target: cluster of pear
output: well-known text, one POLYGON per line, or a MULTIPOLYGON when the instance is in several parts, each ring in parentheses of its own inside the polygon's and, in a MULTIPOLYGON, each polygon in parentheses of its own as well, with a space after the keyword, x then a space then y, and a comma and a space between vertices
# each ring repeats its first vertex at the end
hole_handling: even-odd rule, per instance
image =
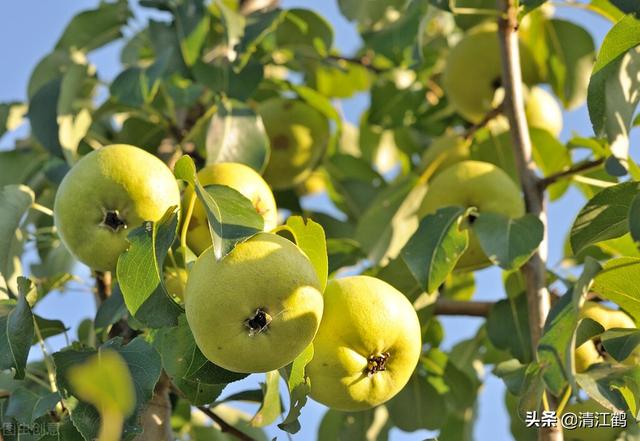
POLYGON ((414 307, 405 296, 387 283, 369 276, 354 276, 331 280, 324 288, 308 256, 295 243, 273 231, 278 222, 276 202, 271 188, 292 188, 310 175, 310 166, 327 143, 328 126, 323 125, 324 118, 314 120, 299 101, 277 99, 265 102, 260 108, 273 149, 264 177, 248 166, 237 163, 219 163, 207 165, 197 173, 202 185, 216 184, 231 187, 247 198, 264 220, 264 231, 239 244, 220 260, 213 254, 205 210, 189 187, 182 192, 169 168, 155 156, 137 147, 126 145, 112 145, 91 152, 78 161, 62 181, 54 203, 55 223, 63 242, 77 259, 98 271, 116 270, 118 256, 128 248, 127 234, 145 221, 158 221, 169 208, 180 206, 188 245, 198 257, 190 269, 165 267, 165 288, 184 305, 187 319, 197 345, 207 358, 223 368, 242 373, 266 372, 287 366, 313 342, 314 355, 306 370, 311 383, 311 397, 335 409, 361 410, 383 403, 399 392, 407 383, 418 362, 422 347, 420 326, 414 307))
MULTIPOLYGON (((418 211, 418 216, 423 217, 449 205, 458 205, 466 208, 475 207, 479 213, 490 212, 516 218, 524 214, 524 206, 518 184, 502 169, 491 163, 473 160, 472 141, 459 134, 449 132, 434 140, 422 156, 422 167, 430 178, 427 193, 418 211)), ((447 98, 457 113, 472 123, 478 123, 502 101, 501 89, 500 52, 496 26, 492 23, 483 23, 469 30, 448 55, 443 80, 447 98), (467 66, 474 66, 474 72, 470 72, 467 66)), ((525 112, 529 126, 545 130, 557 137, 562 128, 562 112, 555 98, 539 85, 526 89, 525 100, 525 112)), ((456 271, 467 271, 476 270, 490 265, 490 261, 483 251, 478 240, 470 229, 469 246, 456 265, 456 271)), ((521 43, 521 61, 524 84, 534 84, 539 80, 533 57, 527 46, 521 43)), ((489 130, 505 131, 509 128, 503 116, 489 122, 489 130)))

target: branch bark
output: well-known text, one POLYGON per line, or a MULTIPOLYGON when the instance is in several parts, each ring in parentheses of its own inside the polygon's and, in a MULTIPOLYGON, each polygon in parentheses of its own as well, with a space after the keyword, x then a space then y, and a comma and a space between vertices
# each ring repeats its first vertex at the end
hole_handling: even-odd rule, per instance
POLYGON ((198 406, 198 409, 219 425, 221 431, 229 434, 241 441, 255 441, 255 439, 241 431, 232 426, 219 416, 210 409, 206 407, 202 406, 198 406))
POLYGON ((146 405, 140 421, 143 428, 143 433, 136 437, 133 441, 173 441, 173 436, 172 430, 170 422, 172 410, 169 395, 170 387, 171 383, 169 378, 163 370, 158 382, 155 387, 153 397, 146 405))
MULTIPOLYGON (((544 195, 544 189, 535 173, 532 158, 532 149, 528 125, 525 116, 518 36, 518 10, 515 0, 497 0, 498 10, 502 13, 498 21, 502 71, 502 81, 505 91, 505 112, 509 122, 513 148, 527 212, 538 217, 545 227, 545 234, 539 248, 521 270, 526 283, 527 299, 532 346, 535 354, 550 307, 550 297, 546 285, 546 263, 547 234, 544 195)), ((540 428, 539 441, 562 441, 563 436, 561 427, 540 428)), ((555 400, 549 399, 550 410, 556 410, 555 400)))
POLYGON ((455 316, 462 315, 466 316, 485 317, 489 315, 490 311, 494 304, 493 302, 469 301, 460 301, 445 299, 438 299, 435 304, 434 315, 444 315, 455 316))
POLYGON ((601 166, 604 162, 604 157, 599 159, 590 161, 586 161, 580 164, 578 164, 564 171, 553 174, 541 179, 539 183, 542 189, 547 187, 562 179, 573 176, 577 174, 589 171, 597 168, 601 166))

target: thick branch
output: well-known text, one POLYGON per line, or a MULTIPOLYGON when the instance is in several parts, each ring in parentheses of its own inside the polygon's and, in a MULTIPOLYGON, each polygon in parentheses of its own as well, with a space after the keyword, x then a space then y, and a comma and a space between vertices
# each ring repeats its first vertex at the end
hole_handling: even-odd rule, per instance
MULTIPOLYGON (((515 0, 498 0, 498 9, 503 13, 498 22, 502 70, 502 81, 505 91, 505 111, 509 122, 514 154, 522 188, 527 212, 538 217, 544 225, 544 236, 539 248, 521 270, 526 283, 527 299, 532 346, 535 354, 543 331, 543 327, 550 308, 550 297, 546 285, 546 267, 545 263, 547 240, 546 218, 544 202, 544 192, 534 171, 534 166, 531 156, 532 149, 529 131, 525 115, 519 52, 517 9, 515 0)), ((539 441, 562 441, 563 437, 561 427, 541 428, 539 432, 539 441)), ((555 401, 550 398, 550 410, 555 410, 555 401)))
POLYGON ((469 301, 460 301, 445 299, 438 299, 435 305, 434 315, 444 315, 455 316, 462 315, 466 316, 485 317, 489 315, 491 309, 494 304, 493 302, 469 301))
POLYGON ((585 172, 590 171, 599 167, 604 163, 604 157, 596 160, 588 161, 576 165, 566 170, 548 176, 540 180, 539 184, 543 189, 549 186, 562 179, 576 175, 585 172))
POLYGON ((240 440, 245 441, 256 441, 252 437, 237 429, 228 423, 210 409, 206 407, 202 406, 198 406, 198 409, 219 425, 221 431, 227 433, 240 440))
POLYGON ((170 379, 163 371, 158 382, 155 387, 153 397, 145 406, 140 422, 143 428, 143 433, 136 437, 133 441, 170 441, 174 439, 170 422, 171 418, 172 409, 169 396, 170 384, 170 379))

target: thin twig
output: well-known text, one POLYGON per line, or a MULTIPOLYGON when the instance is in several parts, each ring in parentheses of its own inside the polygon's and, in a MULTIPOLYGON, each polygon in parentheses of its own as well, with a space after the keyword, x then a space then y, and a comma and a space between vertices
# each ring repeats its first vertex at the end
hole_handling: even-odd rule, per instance
MULTIPOLYGON (((547 238, 546 217, 544 201, 544 190, 539 183, 539 179, 535 174, 535 166, 532 160, 532 146, 524 106, 518 35, 518 8, 515 0, 497 0, 498 10, 503 13, 498 20, 499 38, 501 55, 502 81, 505 92, 505 112, 509 122, 515 160, 525 201, 526 211, 537 217, 544 224, 544 236, 538 249, 521 269, 522 274, 525 280, 532 348, 535 355, 543 330, 544 324, 550 309, 550 297, 546 284, 546 258, 547 238)), ((562 427, 540 428, 538 435, 540 441, 563 441, 562 427)), ((555 410, 556 404, 554 397, 549 395, 549 410, 555 410)))
POLYGON ((445 299, 438 299, 435 304, 434 315, 461 316, 487 317, 489 314, 494 304, 493 302, 473 301, 460 301, 445 299))
POLYGON ((343 61, 351 63, 357 64, 369 70, 374 73, 382 73, 386 70, 377 67, 372 64, 372 59, 366 56, 358 57, 352 57, 332 54, 327 56, 327 60, 328 59, 335 61, 343 61))
POLYGON ((604 158, 588 161, 576 165, 568 169, 548 176, 540 180, 539 184, 543 189, 551 185, 560 180, 568 177, 572 177, 577 174, 585 172, 590 171, 599 167, 604 163, 604 158))
POLYGON ((215 413, 209 408, 202 406, 198 406, 197 408, 220 426, 220 430, 225 433, 227 433, 240 440, 245 441, 256 441, 255 439, 241 431, 236 428, 225 421, 225 420, 215 413))
POLYGON ((479 130, 485 127, 486 125, 497 117, 503 114, 504 110, 504 104, 501 104, 491 110, 484 116, 482 120, 467 129, 465 135, 465 139, 471 139, 477 132, 479 130))

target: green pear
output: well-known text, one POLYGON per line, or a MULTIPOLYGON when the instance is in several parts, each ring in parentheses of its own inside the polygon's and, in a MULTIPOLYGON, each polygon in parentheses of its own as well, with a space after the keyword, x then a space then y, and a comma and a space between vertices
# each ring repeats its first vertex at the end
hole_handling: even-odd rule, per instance
MULTIPOLYGON (((439 174, 430 182, 429 187, 418 211, 419 218, 434 213, 440 208, 450 206, 475 207, 479 213, 488 212, 501 214, 512 218, 516 218, 524 215, 524 203, 518 186, 503 170, 490 163, 469 160, 456 163, 439 174)), ((466 271, 478 269, 491 265, 490 261, 483 251, 477 238, 473 232, 469 229, 469 244, 456 266, 457 271, 466 271)))
POLYGON ((272 98, 259 105, 258 110, 264 124, 271 146, 271 153, 268 164, 263 174, 264 178, 271 187, 276 190, 287 189, 294 187, 305 179, 312 171, 322 157, 328 144, 330 133, 329 124, 327 118, 314 108, 300 100, 279 98, 272 98))
POLYGON ((545 130, 557 137, 561 132, 563 125, 563 118, 562 111, 557 101, 552 94, 539 87, 532 87, 526 96, 525 109, 526 118, 529 126, 545 130))
POLYGON ((430 171, 430 178, 434 178, 438 173, 459 162, 469 159, 470 155, 470 148, 471 142, 463 137, 455 134, 445 134, 435 139, 423 153, 421 162, 424 170, 430 171))
MULTIPOLYGON (((485 23, 468 31, 466 35, 451 50, 447 57, 445 69, 443 75, 443 84, 446 96, 453 107, 461 116, 473 123, 480 122, 487 113, 499 104, 496 94, 502 83, 501 68, 501 57, 496 25, 489 23, 485 23)), ((538 81, 537 67, 529 49, 525 44, 520 43, 521 64, 523 81, 528 85, 538 81)))

